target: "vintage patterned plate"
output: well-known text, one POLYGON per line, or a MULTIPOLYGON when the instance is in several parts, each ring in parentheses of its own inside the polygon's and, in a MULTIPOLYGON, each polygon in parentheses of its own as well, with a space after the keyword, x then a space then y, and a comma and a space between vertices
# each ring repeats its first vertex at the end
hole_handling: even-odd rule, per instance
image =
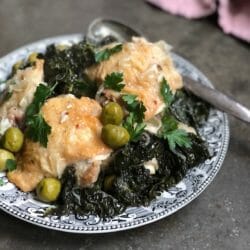
MULTIPOLYGON (((203 125, 200 132, 203 137, 208 143, 212 154, 212 158, 190 170, 182 181, 152 201, 149 207, 130 207, 122 214, 111 219, 102 219, 96 216, 90 215, 76 217, 72 215, 59 217, 55 216, 49 217, 43 217, 43 213, 48 206, 35 200, 32 193, 24 193, 19 190, 7 180, 4 173, 0 173, 0 177, 3 181, 4 185, 0 187, 0 208, 6 212, 20 219, 46 228, 75 233, 104 233, 130 229, 151 223, 167 216, 175 212, 190 202, 200 194, 212 181, 219 170, 226 154, 229 141, 229 129, 227 115, 213 108, 210 113, 208 122, 203 125)), ((16 61, 27 57, 28 54, 34 51, 40 52, 45 51, 47 45, 54 43, 73 43, 82 39, 82 35, 78 34, 69 35, 51 38, 36 42, 20 48, 0 59, 0 80, 4 80, 11 71, 11 67, 16 61)), ((203 84, 212 86, 208 79, 196 68, 190 63, 181 57, 173 53, 172 55, 177 68, 182 75, 187 75, 197 80, 199 79, 203 84)))

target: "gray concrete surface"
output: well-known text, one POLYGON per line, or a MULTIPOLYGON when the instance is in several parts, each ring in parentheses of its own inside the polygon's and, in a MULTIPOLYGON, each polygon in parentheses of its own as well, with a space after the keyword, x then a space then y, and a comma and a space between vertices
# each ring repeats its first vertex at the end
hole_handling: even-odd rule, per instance
MULTIPOLYGON (((150 225, 130 231, 103 235, 74 235, 43 229, 21 221, 0 211, 0 249, 92 249, 172 249, 176 250, 193 249, 209 249, 250 250, 250 127, 230 117, 231 129, 231 140, 228 153, 222 168, 213 182, 201 196, 172 216, 150 225)), ((208 20, 190 21, 169 15, 139 0, 93 0, 89 1, 79 0, 42 1, 26 0, 0 0, 0 57, 22 45, 43 38, 56 35, 85 31, 88 23, 96 17, 101 16, 117 18, 141 30, 152 40, 164 39, 174 46, 176 51, 198 66, 214 83, 217 88, 224 91, 246 105, 250 108, 250 46, 222 33, 216 24, 214 18, 208 20)))

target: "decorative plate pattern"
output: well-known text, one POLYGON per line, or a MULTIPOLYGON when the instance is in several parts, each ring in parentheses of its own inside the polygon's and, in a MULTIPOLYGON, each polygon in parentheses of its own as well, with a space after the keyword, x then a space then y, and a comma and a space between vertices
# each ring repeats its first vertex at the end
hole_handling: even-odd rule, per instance
MULTIPOLYGON (((107 219, 102 219, 97 216, 89 215, 78 217, 73 215, 67 216, 61 216, 43 217, 43 213, 48 206, 34 199, 33 193, 24 193, 17 189, 13 184, 9 183, 4 173, 0 173, 0 177, 3 181, 4 185, 0 187, 0 208, 6 212, 22 220, 47 228, 74 233, 104 233, 130 229, 154 222, 175 212, 190 202, 200 194, 212 181, 222 165, 227 149, 229 141, 229 129, 227 115, 217 110, 212 109, 209 116, 208 122, 203 125, 200 131, 201 135, 208 143, 212 157, 196 167, 190 170, 182 181, 168 190, 152 201, 149 207, 130 207, 123 213, 113 218, 107 219)), ((0 59, 0 80, 4 80, 11 71, 11 67, 16 61, 27 57, 28 54, 34 51, 41 52, 45 51, 47 45, 54 43, 73 43, 79 41, 83 36, 79 34, 69 35, 45 39, 20 48, 0 59)), ((208 79, 196 68, 190 63, 181 57, 173 53, 173 59, 177 68, 182 75, 187 75, 196 80, 200 80, 203 84, 212 86, 208 79)))

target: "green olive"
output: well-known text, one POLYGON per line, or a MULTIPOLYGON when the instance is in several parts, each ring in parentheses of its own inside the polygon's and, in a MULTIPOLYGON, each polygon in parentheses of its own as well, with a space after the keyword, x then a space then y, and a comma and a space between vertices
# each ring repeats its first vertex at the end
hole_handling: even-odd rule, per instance
POLYGON ((35 63, 36 59, 37 59, 38 53, 34 52, 30 54, 28 58, 28 62, 31 64, 35 63))
POLYGON ((130 136, 127 130, 123 127, 115 125, 109 124, 108 124, 104 126, 102 130, 102 139, 104 142, 106 144, 112 148, 116 149, 128 143, 130 136))
POLYGON ((22 67, 24 63, 23 60, 20 60, 16 62, 12 67, 13 72, 15 72, 22 67))
POLYGON ((19 128, 14 127, 10 127, 12 128, 7 129, 3 137, 3 147, 8 150, 12 152, 18 152, 21 148, 23 144, 24 138, 24 136, 22 132, 19 128))
POLYGON ((122 121, 124 116, 124 113, 120 105, 115 102, 109 102, 109 103, 105 105, 102 111, 101 118, 101 120, 104 125, 108 124, 112 124, 117 125, 121 124, 122 121))
POLYGON ((6 150, 2 149, 0 149, 0 171, 4 171, 5 170, 6 162, 8 159, 15 160, 15 156, 10 152, 6 150))
POLYGON ((108 191, 112 190, 112 188, 114 181, 116 177, 115 175, 109 175, 105 177, 103 185, 104 187, 104 191, 108 191))
POLYGON ((36 193, 39 199, 40 200, 46 202, 52 202, 56 200, 57 200, 61 190, 61 183, 58 179, 54 178, 44 178, 44 179, 40 181, 36 188, 36 193))

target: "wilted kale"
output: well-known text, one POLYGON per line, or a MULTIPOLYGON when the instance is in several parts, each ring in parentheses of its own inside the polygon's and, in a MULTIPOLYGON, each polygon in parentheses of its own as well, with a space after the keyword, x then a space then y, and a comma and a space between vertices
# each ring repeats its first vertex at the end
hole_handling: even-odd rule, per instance
POLYGON ((198 136, 190 134, 193 146, 190 148, 176 146, 176 152, 171 151, 166 141, 148 133, 144 133, 141 137, 139 141, 129 143, 124 147, 115 152, 110 163, 108 170, 100 175, 97 181, 92 188, 81 188, 76 185, 76 179, 73 167, 68 167, 64 173, 62 179, 62 190, 57 209, 52 213, 61 214, 66 214, 73 213, 81 215, 84 214, 96 214, 102 217, 111 217, 122 212, 127 206, 133 206, 148 205, 152 199, 159 195, 161 191, 166 190, 181 180, 186 173, 188 169, 203 161, 209 157, 207 149, 205 144, 198 136), (145 162, 153 159, 156 158, 159 166, 158 170, 152 175, 149 170, 144 167, 145 162), (107 179, 110 179, 109 186, 107 189, 107 179))
POLYGON ((53 85, 57 83, 57 86, 54 92, 55 95, 64 94, 72 94, 78 97, 85 96, 94 97, 97 90, 97 86, 92 82, 88 78, 84 73, 84 69, 94 64, 95 62, 95 56, 94 47, 85 41, 82 41, 76 44, 75 44, 68 48, 60 49, 53 44, 53 45, 48 46, 46 52, 44 56, 45 62, 44 66, 45 80, 49 85, 53 85))
POLYGON ((59 198, 57 202, 57 208, 49 212, 55 214, 59 214, 63 215, 73 213, 78 215, 91 214, 97 214, 103 217, 111 217, 124 211, 125 207, 117 200, 113 197, 102 190, 103 179, 103 175, 100 175, 98 180, 92 188, 81 188, 77 186, 75 172, 75 168, 72 166, 68 166, 64 172, 61 180, 62 184, 62 190, 59 198))
POLYGON ((178 120, 188 125, 196 128, 196 129, 200 126, 201 122, 206 120, 208 117, 210 105, 200 99, 189 92, 184 90, 180 90, 176 92, 174 100, 169 108, 171 112, 176 118, 178 120))
MULTIPOLYGON (((62 185, 62 190, 57 204, 57 208, 51 211, 54 214, 61 215, 73 213, 78 215, 91 214, 95 214, 101 217, 112 217, 124 211, 127 207, 132 206, 148 205, 152 200, 163 191, 178 183, 186 174, 189 169, 199 164, 209 157, 208 149, 206 144, 199 135, 187 133, 191 146, 189 147, 184 143, 177 143, 171 147, 164 138, 145 132, 137 140, 132 141, 118 150, 114 152, 105 171, 101 172, 97 181, 92 187, 86 188, 82 188, 77 185, 77 180, 74 166, 67 167, 61 179, 62 185), (154 174, 151 174, 149 169, 145 168, 145 162, 152 160, 154 157, 159 165, 154 174)), ((67 49, 59 52, 53 45, 47 49, 45 56, 45 80, 52 84, 58 83, 58 87, 57 94, 66 93, 72 93, 78 96, 84 95, 93 96, 96 90, 96 86, 87 79, 83 73, 83 69, 95 63, 95 56, 93 48, 84 41, 67 49), (86 56, 79 57, 82 53, 86 56)), ((161 91, 168 102, 168 111, 174 121, 176 126, 168 131, 178 131, 177 124, 177 120, 194 127, 198 128, 203 120, 207 119, 209 112, 209 106, 188 92, 179 90, 171 100, 169 94, 171 94, 165 81, 163 81, 161 91)), ((173 124, 168 117, 165 128, 173 124)))

